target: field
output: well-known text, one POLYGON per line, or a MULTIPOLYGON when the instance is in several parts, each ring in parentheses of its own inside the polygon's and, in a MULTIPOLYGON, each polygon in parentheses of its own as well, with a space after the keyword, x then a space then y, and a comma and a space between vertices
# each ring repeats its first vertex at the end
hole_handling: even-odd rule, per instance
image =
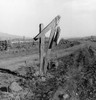
MULTIPOLYGON (((53 47, 52 52, 50 56, 50 62, 48 68, 48 70, 46 76, 40 77, 39 74, 39 61, 38 48, 38 44, 35 44, 35 45, 31 47, 31 43, 26 45, 23 44, 23 46, 19 44, 17 47, 12 47, 7 51, 0 52, 0 100, 95 100, 96 98, 96 84, 95 86, 96 81, 95 76, 96 78, 96 73, 95 75, 96 69, 96 41, 95 37, 88 37, 88 38, 68 39, 62 39, 56 47, 53 47)), ((47 45, 46 43, 46 47, 47 49, 47 45)))

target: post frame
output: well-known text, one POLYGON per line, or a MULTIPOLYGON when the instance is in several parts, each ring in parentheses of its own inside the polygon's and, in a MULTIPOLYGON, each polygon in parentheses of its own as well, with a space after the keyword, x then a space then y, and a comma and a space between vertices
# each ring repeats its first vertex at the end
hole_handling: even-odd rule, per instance
POLYGON ((39 25, 39 34, 34 37, 34 40, 38 40, 39 38, 39 54, 40 68, 40 74, 42 77, 45 73, 46 75, 48 63, 50 58, 51 49, 52 49, 53 42, 55 42, 56 45, 57 43, 57 41, 59 37, 60 31, 60 27, 57 27, 60 19, 60 16, 55 17, 44 29, 44 25, 42 24, 39 25), (45 47, 45 35, 50 29, 51 31, 49 39, 49 44, 47 52, 45 53, 44 49, 45 49, 44 45, 45 47))

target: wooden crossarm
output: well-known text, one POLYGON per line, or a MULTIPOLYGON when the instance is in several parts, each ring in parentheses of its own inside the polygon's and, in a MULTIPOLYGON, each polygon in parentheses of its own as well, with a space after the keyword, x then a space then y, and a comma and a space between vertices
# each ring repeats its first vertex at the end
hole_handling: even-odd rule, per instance
POLYGON ((58 16, 53 19, 41 32, 42 33, 40 33, 34 37, 34 40, 36 40, 41 37, 43 36, 41 35, 44 35, 46 33, 55 26, 56 27, 58 25, 60 18, 59 14, 58 16))

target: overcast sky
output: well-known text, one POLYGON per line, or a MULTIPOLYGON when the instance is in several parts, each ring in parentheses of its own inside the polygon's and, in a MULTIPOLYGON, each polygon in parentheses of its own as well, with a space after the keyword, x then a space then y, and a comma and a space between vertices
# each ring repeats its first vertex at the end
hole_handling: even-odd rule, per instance
POLYGON ((0 32, 8 33, 16 35, 26 36, 30 36, 33 37, 37 34, 39 30, 38 25, 43 22, 45 27, 52 19, 58 15, 62 16, 61 17, 60 21, 61 33, 61 37, 76 37, 83 36, 96 35, 96 0, 0 0, 0 32))

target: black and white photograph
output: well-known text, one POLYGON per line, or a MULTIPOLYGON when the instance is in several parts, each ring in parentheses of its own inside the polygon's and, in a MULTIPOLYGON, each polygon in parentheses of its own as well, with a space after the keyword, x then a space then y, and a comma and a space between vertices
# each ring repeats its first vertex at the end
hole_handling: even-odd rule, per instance
POLYGON ((96 0, 0 0, 0 100, 96 100, 96 0))

